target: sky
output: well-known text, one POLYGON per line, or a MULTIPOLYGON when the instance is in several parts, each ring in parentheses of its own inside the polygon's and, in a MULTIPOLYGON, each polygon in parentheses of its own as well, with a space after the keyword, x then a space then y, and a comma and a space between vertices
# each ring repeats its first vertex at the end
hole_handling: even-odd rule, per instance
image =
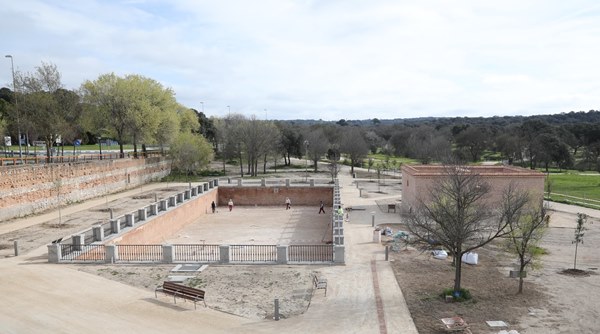
MULTIPOLYGON (((122 0, 21 0, 5 2, 0 6, 1 52, 13 56, 15 71, 31 72, 43 62, 55 64, 62 75, 62 83, 66 89, 78 89, 85 80, 95 80, 102 74, 114 72, 118 75, 137 74, 151 78, 174 91, 179 103, 217 117, 238 113, 263 119, 321 119, 326 120, 383 119, 425 117, 479 117, 550 114, 600 109, 600 2, 596 0, 411 1, 397 0, 122 0)), ((0 63, 0 86, 12 88, 11 60, 4 57, 0 63)))

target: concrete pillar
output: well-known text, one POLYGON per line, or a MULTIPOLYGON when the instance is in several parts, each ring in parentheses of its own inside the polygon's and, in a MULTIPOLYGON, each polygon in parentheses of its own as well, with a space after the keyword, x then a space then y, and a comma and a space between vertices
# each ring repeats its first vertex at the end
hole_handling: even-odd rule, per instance
POLYGON ((156 216, 158 213, 158 204, 154 203, 149 206, 150 216, 156 216))
POLYGON ((171 207, 175 207, 176 205, 176 197, 174 196, 170 196, 169 199, 168 206, 171 207))
POLYGON ((51 263, 59 263, 61 259, 61 244, 59 243, 54 243, 56 244, 51 244, 47 245, 48 249, 48 262, 51 263))
POLYGON ((13 244, 14 248, 14 257, 19 256, 19 253, 18 240, 14 240, 13 244))
POLYGON ((219 183, 219 179, 214 179, 214 187, 218 187, 219 183))
POLYGON ((111 228, 111 233, 114 234, 119 234, 120 232, 120 219, 118 218, 116 219, 110 220, 111 228))
POLYGON ((94 241, 100 241, 104 240, 104 230, 102 226, 100 225, 95 225, 97 226, 93 226, 92 229, 93 233, 94 241))
POLYGON ((214 187, 214 182, 213 180, 209 180, 208 185, 210 190, 211 189, 214 187))
POLYGON ((179 193, 175 196, 177 196, 177 198, 176 202, 179 203, 183 203, 184 199, 184 195, 183 193, 179 193))
POLYGON ((240 188, 243 184, 243 182, 241 178, 239 179, 238 180, 238 184, 237 184, 240 188))
POLYGON ((118 261, 118 246, 116 245, 105 245, 105 262, 108 263, 114 263, 118 261))
POLYGON ((126 226, 131 227, 134 225, 134 214, 129 213, 131 214, 125 214, 126 222, 126 226))
POLYGON ((381 231, 379 230, 373 230, 373 242, 376 243, 381 243, 381 231))
POLYGON ((345 262, 345 248, 346 247, 337 245, 335 246, 334 247, 334 263, 339 264, 344 264, 345 262))
POLYGON ((173 245, 172 245, 166 244, 168 245, 162 245, 163 257, 162 262, 165 263, 173 263, 175 258, 174 248, 173 245))
POLYGON ((289 260, 288 255, 288 246, 286 245, 278 245, 277 248, 277 259, 276 263, 279 264, 287 264, 289 260))
POLYGON ((140 208, 142 209, 138 209, 138 221, 145 221, 147 217, 147 212, 146 208, 140 208))
POLYGON ((230 261, 229 252, 230 246, 228 245, 221 245, 219 246, 220 256, 220 264, 228 264, 230 261))
POLYGON ((314 179, 310 179, 310 186, 313 187, 315 186, 315 180, 314 179))
POLYGON ((184 200, 189 200, 191 197, 191 191, 189 190, 185 190, 183 194, 184 198, 184 200))
POLYGON ((194 197, 198 195, 198 191, 197 187, 193 187, 192 189, 191 187, 191 196, 194 197))
POLYGON ((161 200, 160 199, 159 205, 160 211, 166 211, 167 209, 167 200, 165 199, 161 200))
POLYGON ((198 193, 200 194, 204 193, 204 185, 202 184, 198 186, 198 193))
POLYGON ((73 250, 78 251, 80 251, 85 243, 85 234, 78 234, 72 236, 72 240, 73 250))
POLYGON ((372 227, 376 226, 375 225, 375 212, 373 211, 372 210, 371 215, 372 227))
POLYGON ((204 183, 203 186, 205 192, 209 190, 209 188, 208 183, 204 183))
POLYGON ((286 180, 285 178, 285 183, 286 187, 289 187, 290 185, 290 180, 288 177, 286 180))

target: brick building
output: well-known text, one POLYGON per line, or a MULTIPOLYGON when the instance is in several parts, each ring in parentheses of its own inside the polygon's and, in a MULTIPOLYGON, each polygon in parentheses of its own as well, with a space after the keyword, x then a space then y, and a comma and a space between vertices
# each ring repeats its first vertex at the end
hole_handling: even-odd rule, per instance
MULTIPOLYGON (((533 198, 537 198, 541 201, 543 197, 545 178, 545 174, 533 170, 511 166, 468 166, 468 170, 479 175, 487 182, 491 185, 491 189, 488 200, 493 201, 499 201, 502 195, 503 190, 513 181, 520 187, 527 190, 533 198)), ((402 176, 403 182, 401 212, 407 212, 419 203, 419 199, 426 200, 434 183, 445 177, 446 177, 445 166, 437 165, 402 165, 402 176)))

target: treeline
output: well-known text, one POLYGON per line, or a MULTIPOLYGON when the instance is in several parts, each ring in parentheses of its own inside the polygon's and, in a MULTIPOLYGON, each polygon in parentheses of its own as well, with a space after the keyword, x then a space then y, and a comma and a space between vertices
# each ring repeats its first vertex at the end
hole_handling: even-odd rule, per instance
POLYGON ((473 162, 492 159, 534 168, 543 167, 590 169, 600 170, 600 111, 574 112, 552 115, 528 116, 435 118, 347 120, 332 122, 316 120, 268 121, 236 114, 221 118, 213 117, 208 118, 202 113, 178 103, 172 90, 149 78, 138 75, 117 76, 113 73, 104 74, 93 80, 85 81, 77 91, 64 89, 60 79, 60 73, 54 65, 43 63, 31 73, 15 72, 16 93, 8 88, 0 88, 0 133, 13 138, 16 144, 19 131, 26 148, 35 141, 45 141, 48 156, 52 155, 50 148, 58 142, 71 144, 79 139, 84 144, 96 144, 100 140, 109 138, 118 141, 122 153, 124 144, 132 144, 136 155, 139 147, 150 145, 170 150, 174 155, 174 167, 192 173, 206 165, 213 152, 224 162, 237 162, 241 174, 256 175, 260 172, 266 173, 268 163, 291 165, 292 157, 309 159, 316 170, 318 161, 325 158, 334 162, 343 157, 352 166, 361 166, 369 152, 411 158, 425 164, 451 157, 473 162))

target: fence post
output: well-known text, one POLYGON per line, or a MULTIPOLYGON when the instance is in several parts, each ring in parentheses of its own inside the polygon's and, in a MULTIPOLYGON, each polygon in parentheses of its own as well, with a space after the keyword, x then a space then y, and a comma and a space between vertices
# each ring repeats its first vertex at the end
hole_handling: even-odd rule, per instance
POLYGON ((267 179, 263 178, 261 180, 261 186, 264 187, 266 186, 266 180, 267 179))
POLYGON ((126 221, 126 226, 132 227, 134 224, 134 215, 132 214, 127 214, 125 215, 126 221))
POLYGON ((111 229, 111 233, 114 234, 119 234, 120 232, 120 218, 115 219, 111 220, 110 221, 111 229))
POLYGON ((14 240, 14 244, 13 242, 14 248, 14 257, 19 256, 19 253, 18 240, 14 240))
POLYGON ((154 203, 149 206, 150 210, 150 215, 155 216, 158 214, 158 204, 156 203, 154 203))
POLYGON ((61 244, 59 243, 54 243, 56 244, 51 244, 47 245, 48 249, 48 262, 51 263, 59 263, 61 258, 61 244))
POLYGON ((165 244, 167 245, 162 245, 163 257, 162 262, 165 263, 173 263, 175 258, 174 250, 174 246, 169 244, 165 244))
POLYGON ((97 226, 93 226, 92 231, 93 229, 93 235, 94 241, 100 241, 104 240, 104 230, 102 226, 103 225, 95 225, 97 226))
POLYGON ((344 264, 345 262, 345 247, 343 246, 338 245, 334 246, 334 263, 339 264, 344 264))
POLYGON ((85 242, 85 234, 77 234, 79 235, 74 235, 72 236, 72 240, 73 250, 79 251, 81 250, 81 246, 83 246, 85 242))
POLYGON ((276 264, 287 264, 289 260, 288 253, 288 246, 286 245, 278 245, 276 246, 277 252, 276 250, 277 256, 276 264))
POLYGON ((114 263, 118 261, 118 250, 117 245, 105 245, 105 262, 108 263, 114 263))
POLYGON ((223 264, 228 264, 230 261, 229 253, 230 247, 229 245, 221 245, 219 246, 220 258, 220 263, 223 264))

